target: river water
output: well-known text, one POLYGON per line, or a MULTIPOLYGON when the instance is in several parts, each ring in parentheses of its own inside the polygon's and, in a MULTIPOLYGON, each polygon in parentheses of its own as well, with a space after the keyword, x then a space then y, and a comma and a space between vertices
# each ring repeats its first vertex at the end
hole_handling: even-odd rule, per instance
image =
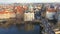
POLYGON ((32 30, 25 30, 24 26, 26 25, 19 26, 19 27, 15 25, 13 25, 7 28, 4 28, 0 27, 0 34, 39 34, 39 25, 34 25, 34 29, 32 30))

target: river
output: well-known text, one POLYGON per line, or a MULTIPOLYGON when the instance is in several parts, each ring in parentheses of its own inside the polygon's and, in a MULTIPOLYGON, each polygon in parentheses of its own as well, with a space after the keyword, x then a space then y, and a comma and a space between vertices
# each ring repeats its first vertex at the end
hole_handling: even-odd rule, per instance
POLYGON ((39 25, 34 25, 34 29, 32 30, 25 30, 24 26, 26 25, 23 25, 19 26, 13 25, 7 28, 0 27, 0 34, 39 34, 39 25))

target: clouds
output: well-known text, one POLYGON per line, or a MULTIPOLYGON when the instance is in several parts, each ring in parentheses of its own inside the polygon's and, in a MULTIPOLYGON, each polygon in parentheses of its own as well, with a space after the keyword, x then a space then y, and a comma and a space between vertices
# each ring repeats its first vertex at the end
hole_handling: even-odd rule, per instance
POLYGON ((49 2, 47 3, 54 2, 60 2, 60 0, 0 0, 0 3, 44 3, 49 2))
POLYGON ((16 2, 16 0, 0 0, 0 3, 12 3, 16 2))

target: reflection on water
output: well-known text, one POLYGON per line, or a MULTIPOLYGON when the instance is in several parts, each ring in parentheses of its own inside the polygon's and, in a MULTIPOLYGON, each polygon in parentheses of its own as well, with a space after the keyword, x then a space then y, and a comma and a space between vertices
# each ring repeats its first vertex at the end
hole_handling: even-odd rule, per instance
POLYGON ((34 25, 30 24, 25 24, 25 30, 29 31, 30 30, 34 30, 34 25))
POLYGON ((37 25, 27 24, 23 25, 25 24, 19 25, 21 24, 17 24, 15 25, 4 25, 1 27, 0 28, 0 34, 39 34, 39 26, 37 25))

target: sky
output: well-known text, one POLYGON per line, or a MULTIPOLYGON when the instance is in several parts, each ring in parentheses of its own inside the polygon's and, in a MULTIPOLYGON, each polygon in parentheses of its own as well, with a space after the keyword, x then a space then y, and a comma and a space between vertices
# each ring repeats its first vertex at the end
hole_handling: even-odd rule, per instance
POLYGON ((57 3, 58 2, 59 4, 60 0, 0 0, 0 3, 57 3))

